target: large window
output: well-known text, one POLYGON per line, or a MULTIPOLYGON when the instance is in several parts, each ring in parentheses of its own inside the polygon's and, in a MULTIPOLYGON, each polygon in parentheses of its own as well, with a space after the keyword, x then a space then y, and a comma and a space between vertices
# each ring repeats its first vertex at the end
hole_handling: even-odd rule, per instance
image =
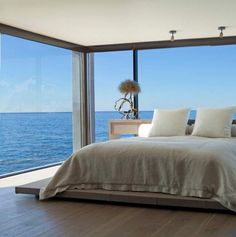
POLYGON ((199 107, 219 107, 235 105, 236 103, 235 91, 236 85, 236 45, 228 46, 205 46, 163 49, 149 50, 139 50, 139 81, 141 85, 142 91, 139 97, 139 109, 142 110, 141 114, 141 118, 151 118, 153 109, 156 108, 172 108, 189 107, 193 110, 191 113, 191 118, 195 118, 195 109, 199 107))
POLYGON ((116 52, 96 53, 94 57, 95 74, 94 78, 95 84, 95 112, 96 110, 95 119, 95 138, 96 142, 103 141, 108 139, 108 126, 109 120, 114 119, 120 119, 120 114, 114 111, 114 105, 115 101, 121 97, 121 95, 118 90, 119 83, 126 79, 132 79, 132 51, 122 51, 120 52, 116 52))
MULTIPOLYGON (((73 122, 78 122, 80 110, 80 81, 76 79, 82 75, 78 70, 81 66, 78 54, 73 54, 74 62, 72 66, 72 51, 5 35, 1 35, 0 44, 0 144, 0 175, 7 173, 49 164, 58 162, 67 158, 72 152, 72 105, 76 111, 73 122), (72 104, 72 75, 74 79, 74 100, 72 104)), ((191 118, 195 117, 195 108, 200 107, 219 107, 235 105, 236 71, 236 46, 207 46, 149 50, 139 50, 138 55, 139 82, 142 90, 139 96, 140 119, 152 118, 153 108, 169 108, 192 107, 191 118)), ((120 114, 114 110, 114 104, 121 96, 118 90, 118 86, 122 80, 133 78, 133 58, 132 51, 122 51, 118 52, 94 53, 94 62, 95 104, 95 138, 96 142, 108 140, 108 128, 109 120, 120 118, 120 114)), ((78 135, 76 128, 74 134, 78 135)))
POLYGON ((3 174, 49 164, 61 161, 67 158, 72 151, 72 60, 71 51, 6 35, 1 35, 0 96, 0 175, 3 174))

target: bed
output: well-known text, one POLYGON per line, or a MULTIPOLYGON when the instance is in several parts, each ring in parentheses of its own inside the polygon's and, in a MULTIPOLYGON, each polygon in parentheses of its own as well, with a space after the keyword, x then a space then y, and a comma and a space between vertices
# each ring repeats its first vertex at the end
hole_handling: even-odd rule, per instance
MULTIPOLYGON (((40 192, 36 193, 41 200, 56 196, 67 197, 72 197, 77 193, 77 197, 85 197, 85 199, 110 200, 115 197, 122 202, 122 196, 124 201, 143 200, 147 197, 149 201, 157 204, 164 200, 163 205, 168 205, 172 202, 179 206, 184 204, 188 207, 188 200, 192 207, 215 207, 218 209, 229 209, 236 212, 236 138, 208 138, 189 136, 177 136, 175 137, 158 137, 140 138, 140 137, 121 139, 88 145, 72 155, 60 168, 52 179, 47 181, 45 186, 39 186, 40 192)), ((16 187, 18 193, 23 191, 25 187, 16 187)))

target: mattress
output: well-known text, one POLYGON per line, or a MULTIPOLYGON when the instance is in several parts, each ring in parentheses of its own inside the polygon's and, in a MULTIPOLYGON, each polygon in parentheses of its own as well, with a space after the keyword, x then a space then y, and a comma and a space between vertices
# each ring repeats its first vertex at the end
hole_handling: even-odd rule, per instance
POLYGON ((178 136, 172 137, 133 138, 113 140, 105 142, 92 144, 82 148, 73 154, 65 161, 47 186, 39 191, 41 200, 55 196, 58 192, 62 192, 69 189, 98 189, 128 191, 156 192, 204 198, 211 198, 217 201, 229 209, 236 211, 236 138, 206 138, 190 136, 178 136))

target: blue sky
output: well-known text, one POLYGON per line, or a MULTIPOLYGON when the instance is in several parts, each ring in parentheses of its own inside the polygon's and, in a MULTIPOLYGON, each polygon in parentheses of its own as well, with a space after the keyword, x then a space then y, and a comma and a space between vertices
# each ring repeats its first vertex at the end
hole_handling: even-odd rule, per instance
POLYGON ((143 90, 140 96, 140 109, 151 109, 155 107, 171 108, 180 107, 190 107, 194 109, 198 107, 219 107, 232 105, 236 105, 236 95, 235 91, 236 85, 236 46, 208 46, 204 47, 181 48, 156 50, 141 51, 140 56, 140 83, 143 90))
MULTIPOLYGON (((139 51, 139 80, 142 91, 140 95, 140 110, 152 110, 158 107, 165 108, 188 107, 195 108, 204 106, 217 107, 236 105, 236 97, 235 93, 236 83, 236 46, 205 46, 203 47, 193 47, 151 50, 143 50, 139 51)), ((9 36, 2 35, 0 82, 0 112, 26 112, 49 111, 72 111, 72 69, 71 52, 66 50, 9 36)), ((121 96, 117 89, 120 82, 125 79, 132 78, 132 51, 122 51, 118 52, 95 53, 95 89, 96 111, 113 111, 114 101, 121 96)))
POLYGON ((2 57, 0 75, 0 112, 24 112, 53 111, 72 111, 72 62, 71 60, 72 55, 70 50, 62 49, 18 38, 5 35, 2 35, 2 42, 1 53, 2 57))
MULTIPOLYGON (((139 97, 140 110, 152 110, 155 108, 171 108, 188 107, 195 109, 198 107, 220 107, 236 105, 236 95, 235 91, 236 85, 236 46, 205 46, 203 47, 192 47, 165 49, 147 50, 139 50, 139 81, 142 91, 139 97)), ((119 94, 117 88, 120 82, 126 78, 132 78, 132 55, 130 51, 120 52, 101 53, 96 55, 95 60, 96 102, 96 107, 100 110, 112 110, 115 98, 119 98, 119 94), (101 86, 104 86, 104 91, 101 86)))

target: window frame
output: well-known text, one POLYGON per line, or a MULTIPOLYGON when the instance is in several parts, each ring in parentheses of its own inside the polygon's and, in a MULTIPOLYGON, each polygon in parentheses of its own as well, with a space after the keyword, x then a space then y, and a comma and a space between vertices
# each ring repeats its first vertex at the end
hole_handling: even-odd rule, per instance
MULTIPOLYGON (((78 71, 74 74, 77 75, 77 82, 75 87, 79 88, 79 96, 77 96, 79 109, 76 116, 73 119, 78 126, 73 131, 77 138, 72 138, 77 140, 77 145, 76 149, 88 144, 94 142, 95 126, 94 127, 95 120, 94 97, 94 66, 93 53, 98 52, 118 51, 127 50, 133 50, 133 80, 138 81, 138 51, 145 49, 152 49, 173 48, 178 47, 201 46, 230 45, 236 44, 236 36, 228 36, 223 38, 215 37, 208 38, 188 39, 175 40, 174 43, 168 40, 164 41, 156 41, 133 43, 102 45, 86 46, 69 42, 39 34, 4 24, 0 24, 0 34, 5 34, 54 46, 61 48, 69 49, 79 54, 79 64, 77 60, 78 71)), ((23 171, 17 172, 13 174, 4 175, 4 177, 22 173, 29 172, 33 170, 51 167, 52 165, 47 165, 49 166, 40 167, 23 171)), ((135 105, 138 109, 138 95, 135 98, 135 105)), ((76 97, 75 92, 73 94, 73 98, 76 97)), ((53 165, 57 165, 61 163, 53 164, 53 165)))

